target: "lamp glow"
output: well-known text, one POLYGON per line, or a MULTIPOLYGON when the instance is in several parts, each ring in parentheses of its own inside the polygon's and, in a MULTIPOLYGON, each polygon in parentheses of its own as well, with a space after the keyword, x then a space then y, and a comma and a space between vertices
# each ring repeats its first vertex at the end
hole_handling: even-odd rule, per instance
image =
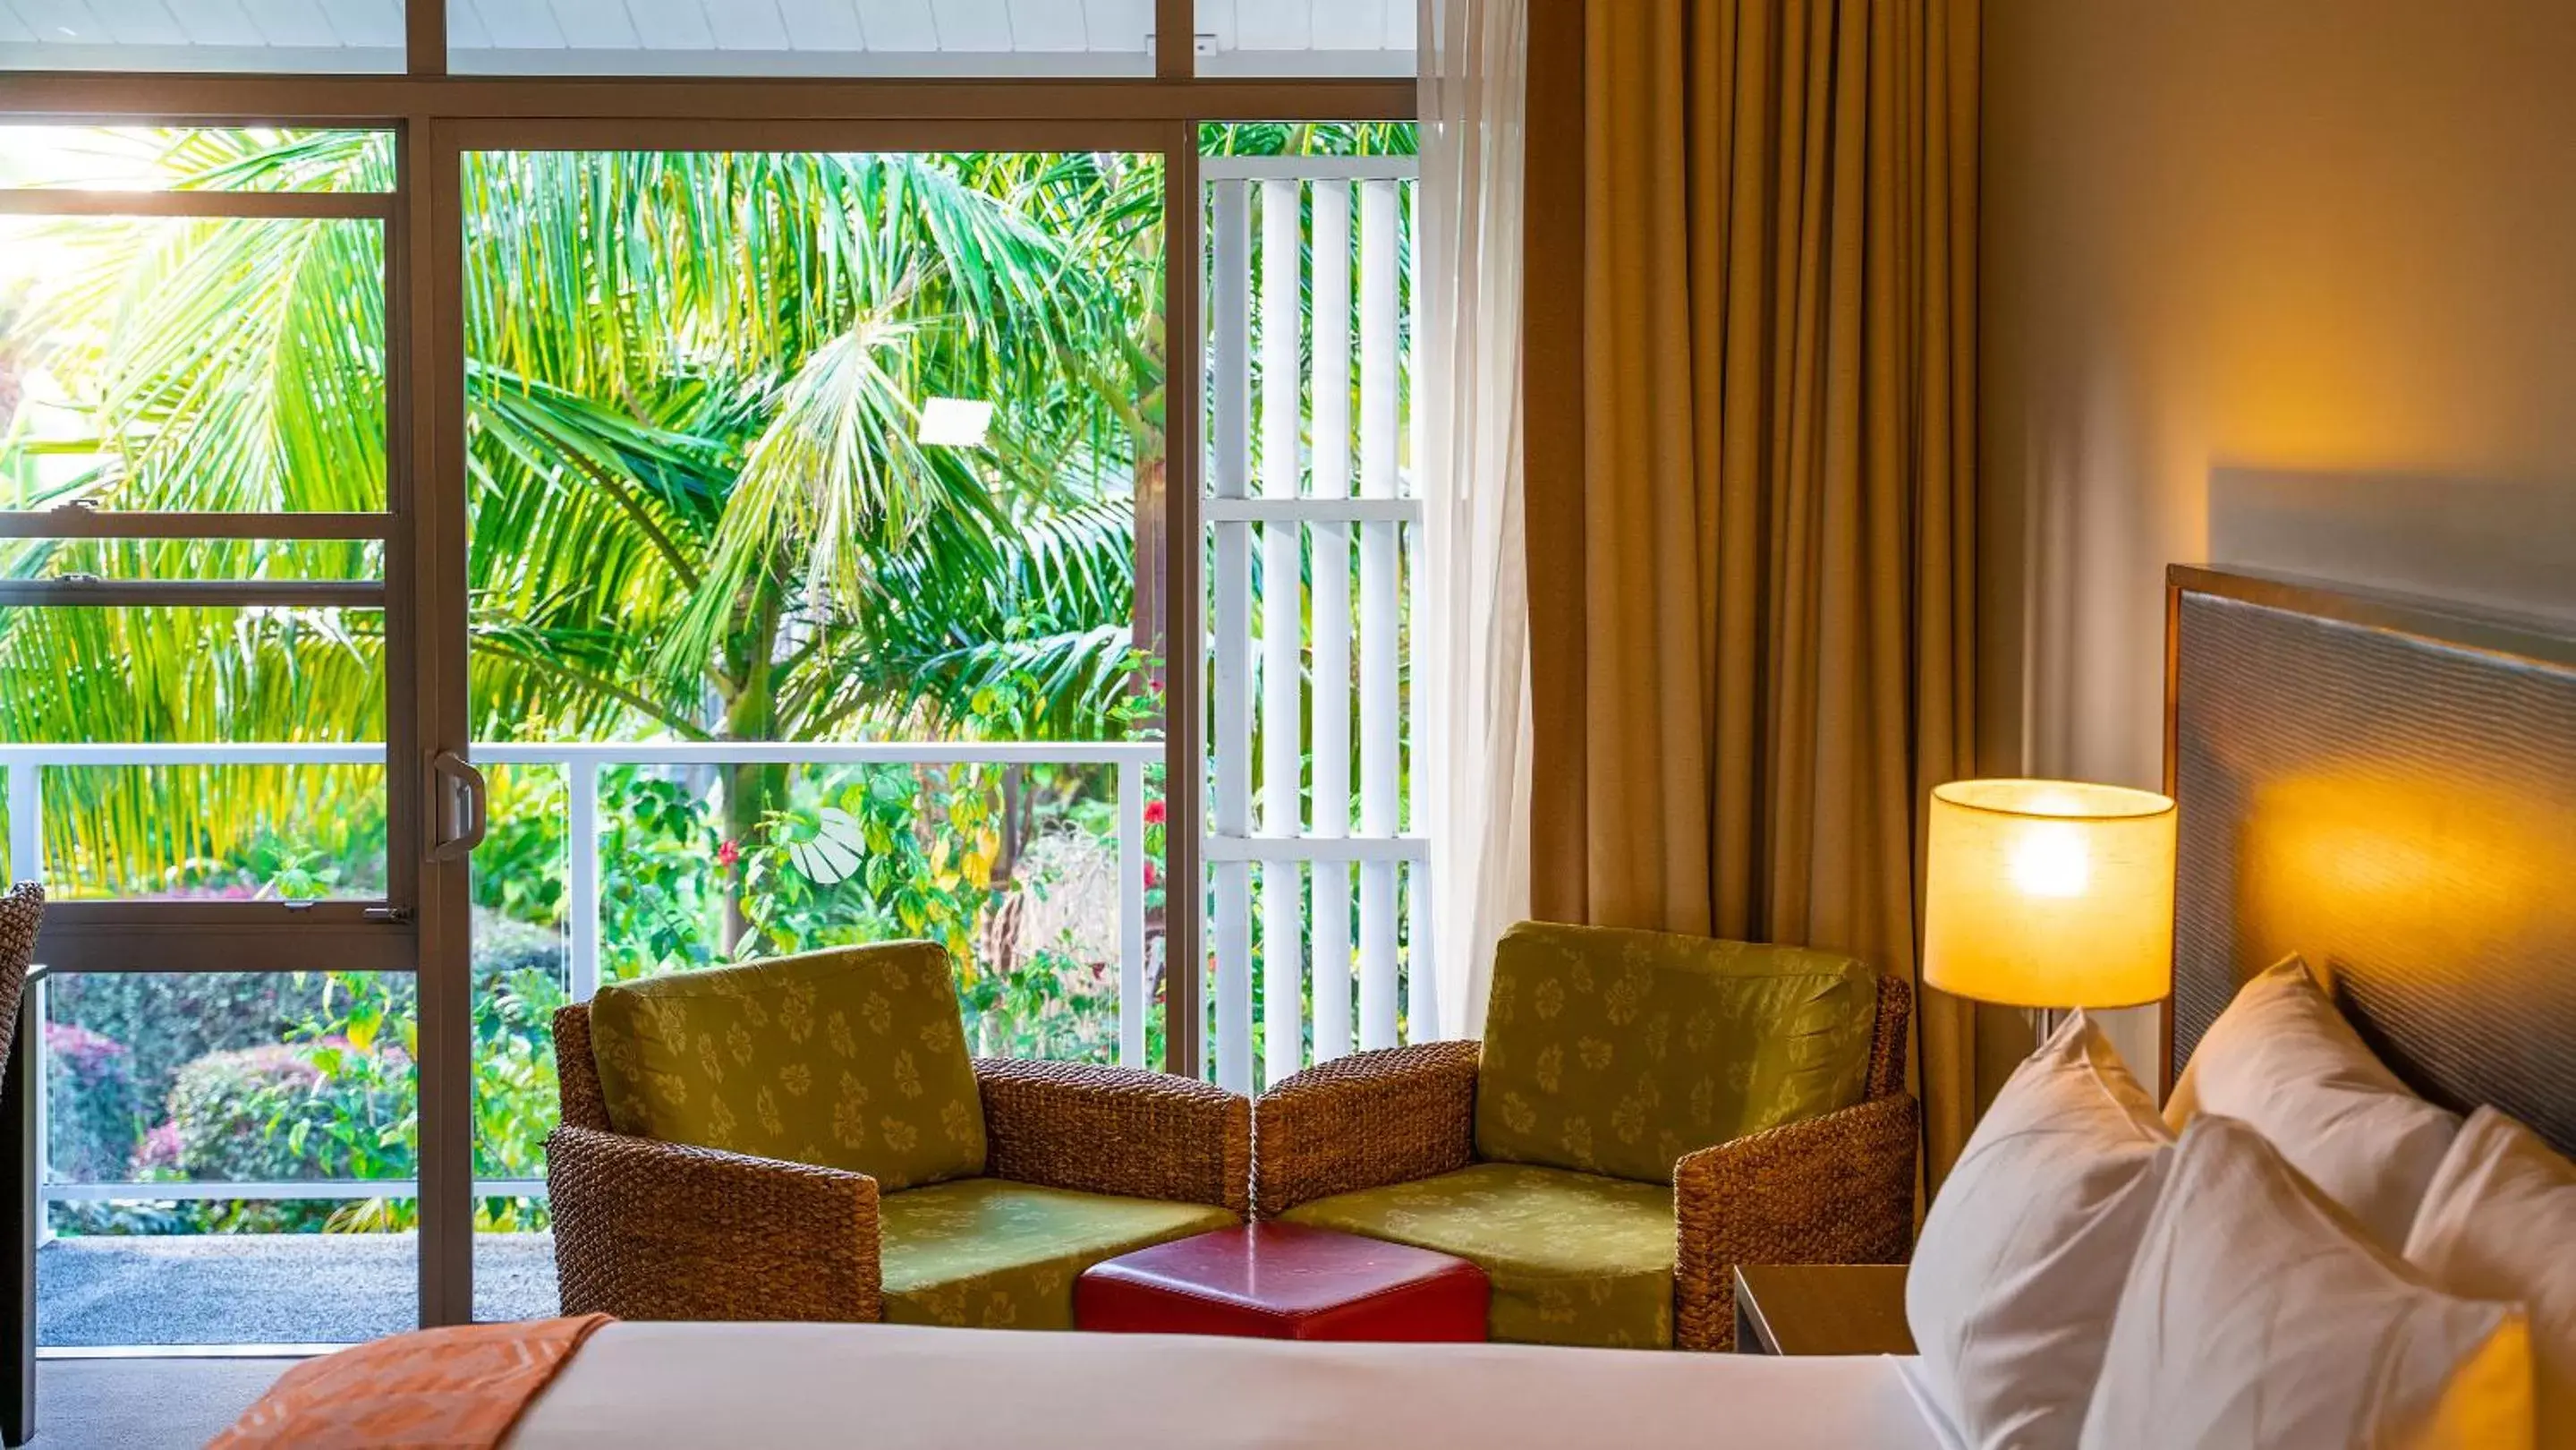
POLYGON ((1954 995, 2014 1006, 2055 1009, 2133 1006, 2160 1000, 2171 988, 2176 813, 2172 800, 2158 794, 2109 786, 2057 781, 1985 780, 1948 783, 1932 791, 1923 971, 1926 982, 1954 995))

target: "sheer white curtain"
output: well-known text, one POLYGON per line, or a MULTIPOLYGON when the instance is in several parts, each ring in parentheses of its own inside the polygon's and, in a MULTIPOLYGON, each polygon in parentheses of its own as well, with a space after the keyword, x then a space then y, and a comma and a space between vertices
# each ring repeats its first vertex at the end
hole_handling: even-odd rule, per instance
POLYGON ((1527 0, 1425 0, 1422 19, 1418 301, 1422 328, 1419 374, 1429 596, 1413 661, 1427 687, 1425 746, 1417 763, 1427 807, 1440 1036, 1471 1037, 1482 1029, 1494 940, 1529 911, 1530 708, 1520 415, 1522 247, 1521 223, 1527 0))

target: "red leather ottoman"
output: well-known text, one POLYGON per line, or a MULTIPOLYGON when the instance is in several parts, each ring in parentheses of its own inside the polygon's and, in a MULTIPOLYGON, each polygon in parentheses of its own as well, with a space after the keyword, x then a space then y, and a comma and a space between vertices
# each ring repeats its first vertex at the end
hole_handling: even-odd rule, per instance
POLYGON ((1480 1341, 1486 1338, 1487 1276, 1471 1262, 1427 1250, 1294 1224, 1261 1222, 1161 1244, 1096 1265, 1082 1274, 1075 1285, 1074 1316, 1079 1329, 1349 1341, 1480 1341))

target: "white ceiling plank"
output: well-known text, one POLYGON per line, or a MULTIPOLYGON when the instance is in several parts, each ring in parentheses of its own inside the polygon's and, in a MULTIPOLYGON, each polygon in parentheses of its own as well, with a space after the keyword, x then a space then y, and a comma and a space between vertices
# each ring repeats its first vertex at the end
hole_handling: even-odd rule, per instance
POLYGON ((1424 0, 1383 0, 1385 11, 1385 46, 1391 50, 1413 51, 1419 48, 1421 23, 1420 7, 1424 0))
POLYGON ((264 44, 264 37, 238 0, 181 0, 173 7, 174 15, 191 44, 203 46, 254 46, 264 44))
POLYGON ((711 27, 715 47, 724 50, 783 52, 793 48, 775 0, 702 0, 705 16, 711 27))
POLYGON ((868 49, 873 52, 929 52, 939 49, 939 33, 929 0, 855 0, 855 6, 863 28, 868 49))
POLYGON ((452 50, 486 50, 492 48, 492 41, 474 0, 448 0, 449 45, 452 50))
POLYGON ((700 0, 628 0, 627 6, 643 48, 654 50, 685 51, 711 51, 716 46, 716 29, 700 0))
POLYGON ((1311 24, 1312 46, 1319 51, 1379 50, 1384 45, 1386 0, 1311 0, 1311 24))
POLYGON ((0 43, 21 44, 35 43, 36 32, 19 15, 14 5, 0 0, 0 43))
POLYGON ((91 0, 90 9, 106 27, 110 39, 118 45, 174 45, 187 43, 186 35, 161 0, 91 0))
POLYGON ((477 5, 492 47, 506 49, 553 49, 565 47, 567 42, 549 6, 530 0, 483 0, 477 5))
POLYGON ((640 48, 642 44, 624 0, 548 0, 554 13, 555 22, 569 48, 608 50, 627 50, 640 48))
POLYGON ((405 42, 405 26, 401 0, 320 0, 327 22, 342 45, 361 48, 402 47, 405 42))
POLYGON ((1238 6, 1236 47, 1245 50, 1309 50, 1315 48, 1312 0, 1260 0, 1238 6))
POLYGON ((793 48, 800 51, 853 52, 867 49, 866 34, 849 0, 777 0, 793 48))
POLYGON ((1007 0, 940 0, 933 8, 940 50, 955 52, 1007 52, 1013 49, 1007 0))
POLYGON ((107 26, 80 0, 15 0, 14 7, 23 23, 34 32, 40 43, 97 45, 111 43, 107 26))
POLYGON ((1217 48, 1221 51, 1236 49, 1237 23, 1237 0, 1196 0, 1195 15, 1195 34, 1212 37, 1217 48))
POLYGON ((245 8, 270 45, 286 47, 336 47, 338 42, 315 0, 245 0, 245 8))
POLYGON ((1008 15, 1011 49, 1023 52, 1083 51, 1089 47, 1084 12, 1077 0, 1009 0, 1008 15))
POLYGON ((1153 0, 1084 0, 1087 41, 1090 50, 1110 52, 1144 52, 1154 23, 1153 0))

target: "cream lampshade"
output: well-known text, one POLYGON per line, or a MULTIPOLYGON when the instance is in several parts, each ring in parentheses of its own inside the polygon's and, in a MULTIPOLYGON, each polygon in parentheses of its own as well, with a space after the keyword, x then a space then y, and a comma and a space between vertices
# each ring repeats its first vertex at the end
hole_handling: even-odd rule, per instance
POLYGON ((2174 801, 2153 792, 2075 782, 2000 779, 1951 782, 1932 791, 1923 972, 1925 982, 1948 993, 1985 1002, 2044 1009, 2127 1007, 2160 1001, 2171 989, 2176 820, 2174 801))

